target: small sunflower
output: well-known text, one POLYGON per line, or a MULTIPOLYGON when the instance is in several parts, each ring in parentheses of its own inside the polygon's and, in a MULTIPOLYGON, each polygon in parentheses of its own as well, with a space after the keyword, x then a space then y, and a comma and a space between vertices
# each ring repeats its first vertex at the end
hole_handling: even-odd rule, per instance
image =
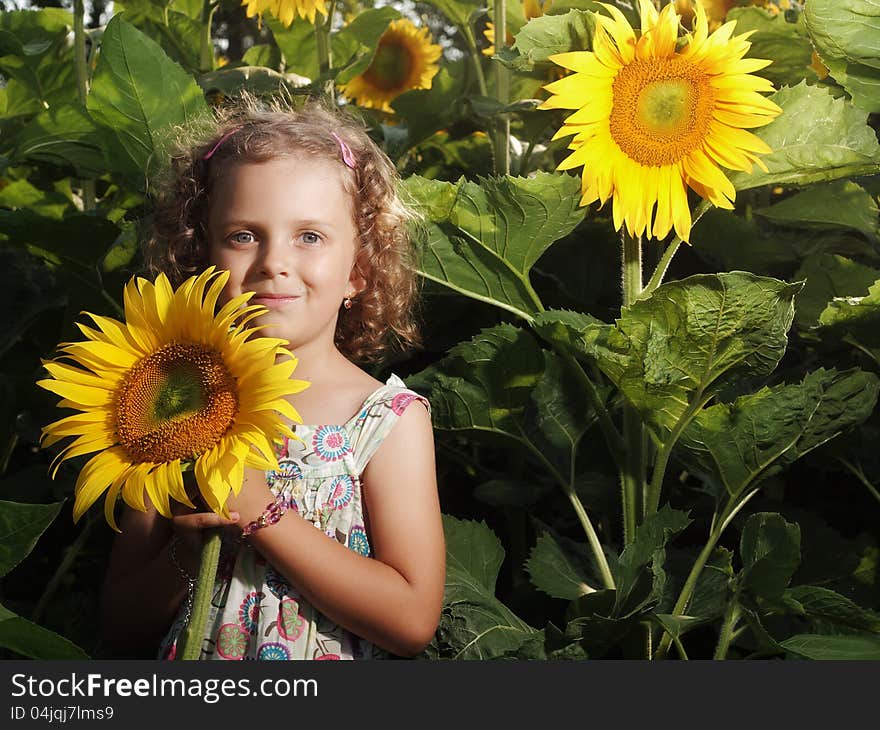
POLYGON ((682 25, 686 28, 691 28, 695 15, 695 6, 699 4, 707 13, 709 30, 713 31, 723 24, 729 12, 736 7, 752 6, 764 8, 767 12, 774 16, 780 12, 792 8, 791 0, 675 0, 675 11, 681 16, 682 25))
POLYGON ((569 116, 553 138, 575 135, 568 148, 574 152, 559 165, 559 170, 583 166, 581 205, 613 198, 613 223, 617 230, 625 223, 629 234, 665 237, 672 227, 687 242, 692 221, 687 199, 688 186, 718 207, 732 208, 736 191, 719 166, 750 172, 753 162, 764 167, 757 154, 771 152, 766 143, 744 130, 768 124, 782 111, 778 106, 757 92, 773 91, 772 83, 751 73, 769 65, 770 61, 743 58, 750 45, 743 36, 733 36, 734 21, 709 35, 705 11, 697 6, 695 29, 680 52, 677 48, 678 16, 670 3, 658 14, 650 0, 639 0, 642 32, 638 38, 620 10, 609 4, 604 6, 613 17, 598 15, 592 52, 569 52, 550 57, 556 64, 575 72, 544 87, 553 94, 540 108, 578 110, 569 116))
POLYGON ((328 13, 326 7, 325 0, 242 0, 242 5, 246 5, 246 17, 261 16, 267 11, 279 20, 285 27, 289 27, 296 16, 307 20, 311 23, 315 22, 316 11, 326 17, 328 13))
POLYGON ((229 493, 241 490, 244 466, 278 470, 272 440, 295 436, 275 412, 299 422, 299 415, 285 397, 303 390, 308 384, 291 378, 298 361, 283 347, 284 339, 251 336, 260 328, 247 323, 267 310, 261 306, 245 306, 252 292, 233 298, 214 315, 215 306, 230 273, 211 269, 188 279, 175 291, 163 274, 152 283, 142 278, 132 279, 124 289, 125 322, 90 314, 98 329, 77 324, 88 340, 60 345, 61 357, 43 364, 51 377, 37 384, 63 398, 58 405, 80 411, 43 428, 43 448, 69 436, 74 438, 52 462, 52 477, 64 460, 98 451, 82 468, 75 486, 74 520, 78 520, 106 489, 105 516, 115 530, 114 509, 118 494, 130 507, 145 510, 144 490, 161 515, 171 517, 170 499, 193 506, 184 489, 182 466, 193 461, 198 488, 207 505, 219 514, 228 515, 225 505, 229 493))
POLYGON ((376 52, 368 68, 361 74, 340 87, 345 96, 364 107, 379 109, 389 113, 393 111, 389 103, 401 94, 412 89, 427 89, 431 87, 432 80, 439 70, 437 62, 442 53, 441 46, 431 43, 431 37, 427 28, 417 28, 409 19, 402 18, 391 22, 379 41, 376 52))
MULTIPOLYGON (((524 21, 523 24, 534 18, 540 17, 549 12, 552 5, 552 0, 522 0, 521 4, 522 8, 524 21)), ((491 56, 495 54, 495 37, 494 22, 488 21, 482 35, 488 40, 490 45, 482 51, 483 55, 491 56)), ((514 42, 514 38, 513 31, 508 24, 506 35, 506 45, 511 46, 514 42)))

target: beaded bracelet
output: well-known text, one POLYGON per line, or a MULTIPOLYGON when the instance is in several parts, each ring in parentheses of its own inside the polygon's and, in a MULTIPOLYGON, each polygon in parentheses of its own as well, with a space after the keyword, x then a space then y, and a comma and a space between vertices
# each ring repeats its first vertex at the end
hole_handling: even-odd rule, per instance
POLYGON ((181 564, 177 555, 177 548, 179 541, 178 537, 175 533, 171 540, 170 551, 170 557, 173 564, 181 576, 187 583, 187 594, 183 618, 184 624, 188 623, 192 612, 196 580, 181 564))
POLYGON ((288 509, 289 503, 282 492, 266 507, 263 513, 256 520, 249 523, 242 529, 241 536, 242 539, 247 537, 257 530, 263 528, 276 524, 288 509))

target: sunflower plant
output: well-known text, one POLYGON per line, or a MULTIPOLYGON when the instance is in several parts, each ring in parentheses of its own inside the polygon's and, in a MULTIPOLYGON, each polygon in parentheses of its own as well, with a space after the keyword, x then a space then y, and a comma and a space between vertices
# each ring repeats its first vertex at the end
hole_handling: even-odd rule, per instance
MULTIPOLYGON (((104 493, 104 513, 110 526, 119 532, 114 511, 119 497, 131 508, 146 511, 145 495, 162 516, 171 519, 171 500, 195 508, 184 486, 184 471, 192 470, 203 503, 217 513, 227 518, 226 498, 241 491, 245 467, 278 469, 273 442, 284 437, 297 438, 282 418, 302 422, 288 399, 309 384, 292 378, 297 362, 281 339, 255 336, 261 328, 250 323, 266 311, 265 307, 247 304, 252 292, 233 297, 215 312, 229 273, 209 268, 173 289, 163 273, 153 281, 133 277, 124 290, 125 322, 91 313, 94 327, 76 323, 87 340, 61 344, 58 358, 43 362, 50 377, 36 384, 62 397, 58 407, 79 411, 44 427, 42 444, 45 449, 68 437, 72 439, 56 456, 51 467, 53 478, 64 460, 95 453, 81 468, 74 489, 73 517, 76 522, 104 493)), ((191 624, 197 627, 204 623, 205 595, 209 601, 219 546, 219 533, 205 543, 191 624)))

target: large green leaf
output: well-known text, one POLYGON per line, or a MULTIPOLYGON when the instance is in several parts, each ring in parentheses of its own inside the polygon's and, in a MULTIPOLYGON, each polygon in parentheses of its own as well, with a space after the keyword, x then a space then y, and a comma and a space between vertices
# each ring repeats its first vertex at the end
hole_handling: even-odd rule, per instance
POLYGON ((584 566, 588 558, 586 548, 581 555, 572 555, 547 533, 539 537, 526 563, 526 567, 532 583, 535 587, 553 597, 569 600, 576 599, 595 590, 589 583, 590 579, 584 566))
POLYGON ((315 79, 319 74, 317 55, 317 45, 314 26, 306 20, 298 17, 294 19, 290 26, 285 28, 274 16, 266 14, 262 20, 268 25, 277 44, 284 55, 286 70, 294 72, 310 79, 315 79))
POLYGON ((785 591, 786 604, 796 604, 799 613, 807 618, 860 630, 869 631, 880 634, 880 613, 863 608, 847 597, 825 587, 808 585, 791 588, 785 591))
POLYGON ((757 513, 750 516, 741 533, 740 552, 743 563, 741 583, 743 588, 760 597, 773 600, 781 597, 800 563, 800 529, 796 523, 790 523, 777 513, 757 513))
POLYGON ((863 422, 872 413, 880 388, 880 380, 873 374, 857 370, 842 372, 820 369, 806 375, 801 383, 766 387, 756 393, 743 396, 730 404, 722 403, 703 409, 684 431, 679 442, 679 457, 691 470, 716 478, 731 497, 736 498, 757 482, 784 469, 794 461, 852 427, 863 422))
POLYGON ((443 520, 447 553, 447 566, 444 605, 438 636, 438 644, 444 656, 461 659, 491 659, 513 651, 539 632, 521 620, 495 597, 495 585, 504 554, 500 541, 485 524, 460 520, 444 515, 443 520))
POLYGON ((880 637, 873 635, 858 636, 848 635, 827 635, 804 634, 791 637, 779 643, 786 650, 803 658, 818 660, 880 660, 880 637))
POLYGON ((752 32, 748 40, 751 45, 747 57, 773 60, 769 66, 754 73, 772 81, 777 87, 786 86, 793 86, 805 79, 816 79, 815 73, 808 69, 811 62, 812 51, 802 14, 795 10, 789 13, 779 13, 773 16, 761 7, 733 8, 727 15, 727 21, 736 20, 736 34, 752 32))
POLYGON ((839 180, 828 183, 813 185, 771 206, 754 209, 754 213, 777 225, 811 229, 847 228, 855 230, 870 238, 876 239, 880 231, 880 223, 878 207, 871 195, 864 188, 849 180, 839 180))
POLYGON ((65 638, 50 630, 33 623, 17 615, 0 605, 0 647, 7 648, 28 658, 44 660, 86 660, 90 657, 80 648, 65 638))
POLYGON ((157 168, 163 160, 169 134, 173 125, 189 123, 208 113, 202 92, 191 76, 170 59, 154 41, 116 15, 108 24, 104 34, 102 47, 87 103, 89 114, 114 136, 127 158, 126 162, 133 174, 157 168))
POLYGON ((768 171, 755 167, 751 173, 735 172, 730 174, 730 180, 738 190, 776 183, 806 184, 862 175, 876 174, 880 169, 880 148, 875 133, 866 123, 867 113, 855 107, 845 99, 836 99, 826 90, 802 82, 794 87, 782 89, 770 98, 783 109, 783 113, 769 125, 755 130, 755 134, 766 142, 773 152, 761 157, 768 171))
POLYGON ((45 161, 60 165, 72 165, 79 175, 94 177, 109 172, 115 159, 104 150, 103 137, 106 133, 94 122, 83 107, 78 102, 57 106, 38 115, 25 126, 15 137, 14 158, 45 161))
POLYGON ((614 382, 661 439, 720 390, 746 376, 765 375, 773 371, 785 351, 788 330, 793 319, 793 299, 800 285, 738 272, 694 276, 661 285, 651 296, 625 308, 614 326, 570 313, 548 312, 537 316, 536 327, 543 336, 565 341, 578 352, 595 359, 602 371, 614 382))
POLYGON ((465 115, 465 106, 463 100, 470 85, 472 63, 464 57, 441 66, 439 71, 432 80, 431 88, 410 90, 397 97, 391 104, 397 115, 405 121, 407 134, 407 146, 411 147, 427 139, 437 131, 449 127, 465 115))
POLYGON ((797 298, 795 319, 799 326, 806 328, 817 325, 822 312, 832 299, 844 297, 856 297, 864 294, 872 284, 880 278, 880 270, 864 265, 845 257, 828 254, 809 255, 794 277, 799 280, 805 280, 804 288, 797 298))
POLYGON ((880 22, 880 8, 874 0, 810 0, 805 7, 805 15, 808 29, 820 58, 829 69, 831 75, 849 91, 855 103, 870 112, 880 112, 880 22))
POLYGON ((880 361, 880 309, 880 280, 876 280, 868 289, 867 295, 838 297, 832 300, 821 313, 819 317, 820 332, 829 332, 848 338, 860 347, 866 349, 876 360, 880 361))
POLYGON ((133 25, 159 43, 168 56, 188 70, 194 71, 198 70, 200 58, 201 31, 202 27, 199 17, 193 18, 185 12, 180 12, 176 9, 169 8, 169 3, 164 0, 125 0, 121 3, 117 0, 114 4, 114 10, 117 15, 124 13, 124 20, 133 25))
POLYGON ((545 250, 555 241, 571 232, 584 217, 584 209, 578 207, 579 183, 573 176, 538 173, 534 178, 501 177, 483 179, 476 183, 462 179, 455 183, 428 180, 414 175, 405 182, 405 190, 426 218, 428 224, 415 235, 420 247, 420 274, 465 295, 498 306, 528 319, 541 308, 529 282, 529 271, 545 250))
POLYGON ((61 502, 49 504, 29 504, 5 501, 0 501, 0 577, 4 576, 31 552, 39 538, 57 516, 62 506, 61 502))

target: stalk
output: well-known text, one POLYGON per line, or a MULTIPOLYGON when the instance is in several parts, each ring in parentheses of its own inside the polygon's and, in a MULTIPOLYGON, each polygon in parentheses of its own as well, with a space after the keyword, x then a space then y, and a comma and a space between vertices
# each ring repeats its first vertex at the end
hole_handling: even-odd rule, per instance
MULTIPOLYGON (((316 15, 315 22, 315 31, 319 71, 319 75, 322 76, 329 74, 332 67, 332 50, 330 39, 332 20, 335 9, 335 2, 331 1, 328 10, 328 16, 322 21, 319 20, 320 15, 316 15)), ((335 87, 332 80, 328 80, 325 84, 324 92, 331 101, 335 101, 335 87)))
MULTIPOLYGON (((86 55, 84 21, 84 5, 83 0, 75 0, 74 5, 74 61, 78 98, 84 108, 87 102, 89 78, 86 55)), ((83 206, 84 211, 92 211, 96 206, 95 180, 83 178, 81 183, 83 206)))
POLYGON ((218 4, 209 0, 204 0, 202 12, 202 26, 200 30, 199 69, 202 73, 213 71, 214 61, 213 43, 211 31, 213 16, 218 4))
POLYGON ((740 616, 740 609, 736 594, 731 600, 726 610, 717 646, 713 658, 715 660, 722 660, 726 658, 729 647, 734 635, 734 630, 737 622, 740 616))
POLYGON ((482 96, 488 96, 487 87, 482 67, 482 60, 481 55, 477 47, 475 38, 472 29, 466 23, 463 27, 459 28, 465 38, 469 54, 475 69, 479 91, 482 96))
MULTIPOLYGON (((648 296, 661 284, 672 259, 683 241, 680 236, 675 236, 663 253, 648 283, 641 292, 639 298, 644 298, 648 296)), ((692 228, 705 213, 709 209, 711 205, 708 201, 704 199, 698 205, 694 212, 692 219, 692 228)))
MULTIPOLYGON (((507 114, 502 114, 497 117, 494 145, 495 149, 495 175, 510 175, 510 155, 509 151, 510 119, 507 114)), ((494 0, 495 47, 497 52, 506 45, 506 0, 494 0)), ((496 60, 495 66, 496 98, 502 106, 507 106, 509 99, 509 69, 501 62, 496 60)))
POLYGON ((204 532, 198 577, 196 581, 192 611, 190 618, 182 633, 182 644, 179 655, 182 660, 197 660, 200 655, 205 626, 211 604, 222 539, 222 528, 213 528, 204 532))
MULTIPOLYGON (((717 520, 713 520, 714 527, 706 544, 695 561, 672 611, 673 616, 683 615, 693 594, 698 579, 712 551, 715 547, 723 532, 735 516, 759 490, 755 489, 750 492, 734 506, 734 501, 732 497, 717 520)), ((670 633, 664 633, 656 653, 656 659, 664 659, 671 643, 671 637, 670 633)))
MULTIPOLYGON (((644 450, 644 426, 635 408, 624 399, 623 414, 623 438, 625 446, 623 465, 620 475, 624 536, 624 544, 628 545, 632 542, 641 512, 642 492, 645 480, 644 450)), ((637 299, 642 290, 641 238, 631 237, 625 230, 622 235, 622 273, 623 307, 628 307, 637 299)))
POLYGON ((860 466, 857 467, 853 465, 846 459, 842 457, 839 457, 839 461, 866 487, 872 496, 880 502, 880 492, 870 481, 864 473, 860 466))

